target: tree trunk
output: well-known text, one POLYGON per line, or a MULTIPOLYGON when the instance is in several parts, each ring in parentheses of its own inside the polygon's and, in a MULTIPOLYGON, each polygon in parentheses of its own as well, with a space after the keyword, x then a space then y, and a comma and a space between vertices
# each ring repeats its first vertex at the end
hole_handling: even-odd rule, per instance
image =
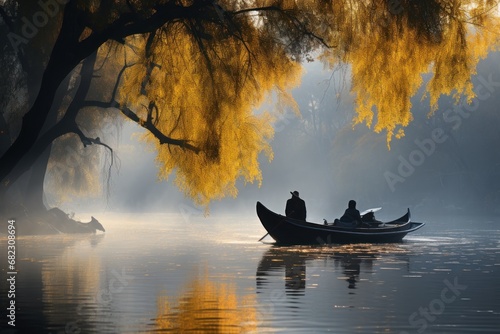
MULTIPOLYGON (((97 53, 94 53, 84 61, 82 67, 80 75, 80 82, 72 101, 68 107, 62 119, 57 121, 57 108, 54 108, 50 118, 47 121, 46 131, 39 136, 29 151, 20 158, 20 162, 16 167, 9 175, 10 184, 4 186, 0 186, 0 193, 5 191, 10 186, 35 164, 37 160, 50 146, 55 139, 65 134, 77 131, 76 119, 78 112, 82 106, 89 89, 92 78, 97 53)), ((38 194, 33 194, 35 202, 34 207, 43 207, 42 201, 43 195, 43 180, 45 175, 48 158, 46 157, 47 161, 39 166, 43 169, 34 172, 41 174, 34 177, 33 181, 35 186, 39 192, 38 194)), ((55 104, 58 105, 57 101, 59 98, 62 100, 65 89, 61 89, 55 104)), ((62 87, 67 87, 67 83, 62 87)))
POLYGON ((11 143, 10 132, 8 125, 5 119, 1 113, 0 115, 0 156, 5 152, 6 152, 9 147, 11 143))
POLYGON ((28 183, 25 190, 24 202, 24 206, 28 208, 32 212, 41 212, 46 211, 47 208, 44 203, 44 185, 45 175, 47 170, 47 166, 50 158, 51 148, 52 144, 51 143, 42 154, 36 161, 32 168, 28 183))
MULTIPOLYGON (((32 166, 28 184, 24 192, 25 193, 24 200, 24 205, 32 211, 45 211, 46 207, 44 203, 44 181, 51 152, 52 142, 43 152, 32 166)), ((59 110, 66 95, 68 90, 71 74, 66 77, 66 78, 58 91, 54 100, 53 106, 42 130, 42 135, 56 124, 59 110)))
POLYGON ((23 117, 21 130, 15 141, 0 159, 0 175, 1 187, 9 187, 12 182, 8 179, 9 175, 33 146, 41 132, 43 126, 51 109, 56 92, 61 83, 66 77, 78 64, 82 60, 91 53, 89 50, 77 50, 79 38, 85 26, 77 16, 78 12, 75 7, 74 2, 69 2, 66 6, 63 21, 59 35, 53 49, 48 63, 43 75, 39 91, 33 105, 30 109, 23 117))
POLYGON ((23 116, 22 127, 20 132, 17 138, 11 146, 0 159, 0 180, 8 183, 8 174, 13 170, 23 157, 31 148, 34 144, 40 133, 43 125, 51 108, 57 88, 62 81, 78 63, 66 61, 60 67, 50 71, 45 72, 40 91, 34 104, 30 110, 23 116))

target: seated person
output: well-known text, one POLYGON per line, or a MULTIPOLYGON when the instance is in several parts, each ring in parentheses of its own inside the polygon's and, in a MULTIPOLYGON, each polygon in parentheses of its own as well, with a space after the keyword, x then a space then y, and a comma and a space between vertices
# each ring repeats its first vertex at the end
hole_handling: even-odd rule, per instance
POLYGON ((362 219, 360 215, 360 213, 356 208, 356 203, 354 200, 350 200, 348 204, 348 208, 346 209, 344 214, 340 219, 340 226, 354 226, 354 227, 359 225, 362 223, 362 219), (343 224, 341 223, 351 223, 349 224, 343 224))

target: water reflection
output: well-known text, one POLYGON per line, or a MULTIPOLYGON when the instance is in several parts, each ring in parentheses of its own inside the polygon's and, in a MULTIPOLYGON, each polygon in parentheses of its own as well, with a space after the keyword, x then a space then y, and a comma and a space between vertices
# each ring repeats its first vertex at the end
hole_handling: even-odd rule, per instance
POLYGON ((343 272, 347 277, 346 281, 349 283, 348 288, 351 289, 356 289, 356 283, 359 279, 361 265, 362 259, 358 258, 356 254, 347 254, 339 259, 339 261, 343 269, 343 272))
MULTIPOLYGON (((56 236, 19 239, 19 269, 16 302, 20 308, 18 333, 98 333, 192 332, 225 333, 232 332, 285 333, 415 333, 427 326, 426 332, 446 334, 460 331, 464 333, 496 332, 499 327, 500 290, 495 288, 500 280, 500 231, 486 229, 476 221, 469 229, 426 230, 424 234, 409 237, 402 244, 281 247, 256 243, 260 230, 249 229, 245 234, 238 226, 234 235, 226 234, 223 243, 193 243, 193 236, 170 229, 168 235, 163 224, 149 225, 149 229, 138 229, 129 224, 119 226, 123 232, 94 237, 56 236), (442 291, 448 287, 443 299, 442 291)), ((226 220, 215 226, 222 232, 234 220, 226 220)), ((0 281, 0 295, 6 296, 5 281, 0 281)))
POLYGON ((310 276, 316 275, 319 267, 343 274, 336 278, 347 281, 347 289, 356 289, 362 272, 367 273, 373 273, 374 262, 385 255, 390 254, 397 256, 399 264, 405 263, 405 270, 409 270, 409 251, 405 248, 396 244, 390 245, 356 244, 358 245, 344 245, 333 248, 329 247, 304 246, 296 247, 287 247, 273 246, 262 256, 257 269, 256 278, 257 293, 262 292, 277 273, 285 271, 285 287, 287 294, 304 295, 307 284, 307 266, 309 265, 314 268, 310 276))
POLYGON ((101 258, 100 254, 91 250, 101 239, 94 238, 87 241, 78 243, 78 247, 73 246, 65 249, 59 257, 52 258, 44 261, 41 272, 42 279, 43 299, 43 303, 50 307, 45 307, 43 311, 46 318, 51 324, 57 324, 58 329, 65 328, 80 328, 84 323, 88 323, 95 319, 96 315, 85 312, 85 306, 90 303, 94 304, 100 288, 102 267, 101 258), (77 303, 74 298, 67 298, 73 296, 88 296, 87 300, 77 303))
POLYGON ((156 331, 180 333, 190 332, 209 333, 239 333, 256 331, 255 294, 238 295, 235 285, 231 282, 219 282, 209 278, 208 272, 193 277, 181 291, 179 295, 172 297, 163 292, 158 298, 158 308, 156 322, 156 331))
POLYGON ((272 277, 274 272, 285 268, 285 286, 287 291, 294 290, 300 294, 305 289, 306 273, 306 260, 317 257, 317 254, 312 254, 308 252, 303 252, 298 248, 293 248, 273 246, 264 254, 258 266, 256 276, 257 291, 268 282, 269 277, 272 277))
MULTIPOLYGON (((102 263, 101 257, 96 248, 103 239, 103 235, 82 236, 64 235, 42 237, 23 237, 17 239, 17 262, 16 293, 15 300, 18 311, 15 329, 19 332, 38 332, 53 331, 53 333, 95 328, 88 324, 93 321, 82 310, 82 303, 73 296, 80 296, 80 299, 96 295, 101 285, 102 263)), ((3 281, 0 290, 4 290, 3 281)))

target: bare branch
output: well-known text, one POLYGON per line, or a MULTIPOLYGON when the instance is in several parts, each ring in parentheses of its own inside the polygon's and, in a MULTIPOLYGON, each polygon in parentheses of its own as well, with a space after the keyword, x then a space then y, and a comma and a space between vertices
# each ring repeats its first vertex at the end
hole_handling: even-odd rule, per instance
POLYGON ((71 128, 70 132, 73 132, 78 135, 81 141, 85 148, 86 147, 94 144, 96 145, 100 145, 105 147, 112 153, 113 153, 113 149, 108 145, 102 142, 101 142, 99 137, 93 138, 92 138, 85 136, 83 132, 75 123, 73 127, 71 128))
POLYGON ((126 106, 121 106, 118 102, 114 101, 110 102, 94 101, 85 101, 82 105, 82 107, 89 107, 112 108, 116 108, 125 116, 147 130, 157 138, 160 144, 164 144, 178 146, 184 149, 189 150, 197 154, 201 151, 201 149, 191 144, 190 145, 191 140, 181 139, 175 139, 167 136, 163 133, 153 124, 152 120, 142 120, 139 116, 126 106))

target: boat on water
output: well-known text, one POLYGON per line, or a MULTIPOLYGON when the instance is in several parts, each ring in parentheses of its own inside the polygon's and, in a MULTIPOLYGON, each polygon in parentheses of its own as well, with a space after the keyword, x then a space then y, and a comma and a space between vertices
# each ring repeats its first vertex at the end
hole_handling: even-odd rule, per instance
POLYGON ((425 225, 425 223, 411 222, 411 215, 409 210, 401 217, 395 220, 387 222, 378 222, 372 226, 368 227, 352 227, 320 224, 303 221, 283 216, 268 209, 262 203, 257 202, 256 208, 258 217, 270 236, 279 244, 335 244, 358 243, 385 243, 400 242, 409 233, 417 230, 425 225))

